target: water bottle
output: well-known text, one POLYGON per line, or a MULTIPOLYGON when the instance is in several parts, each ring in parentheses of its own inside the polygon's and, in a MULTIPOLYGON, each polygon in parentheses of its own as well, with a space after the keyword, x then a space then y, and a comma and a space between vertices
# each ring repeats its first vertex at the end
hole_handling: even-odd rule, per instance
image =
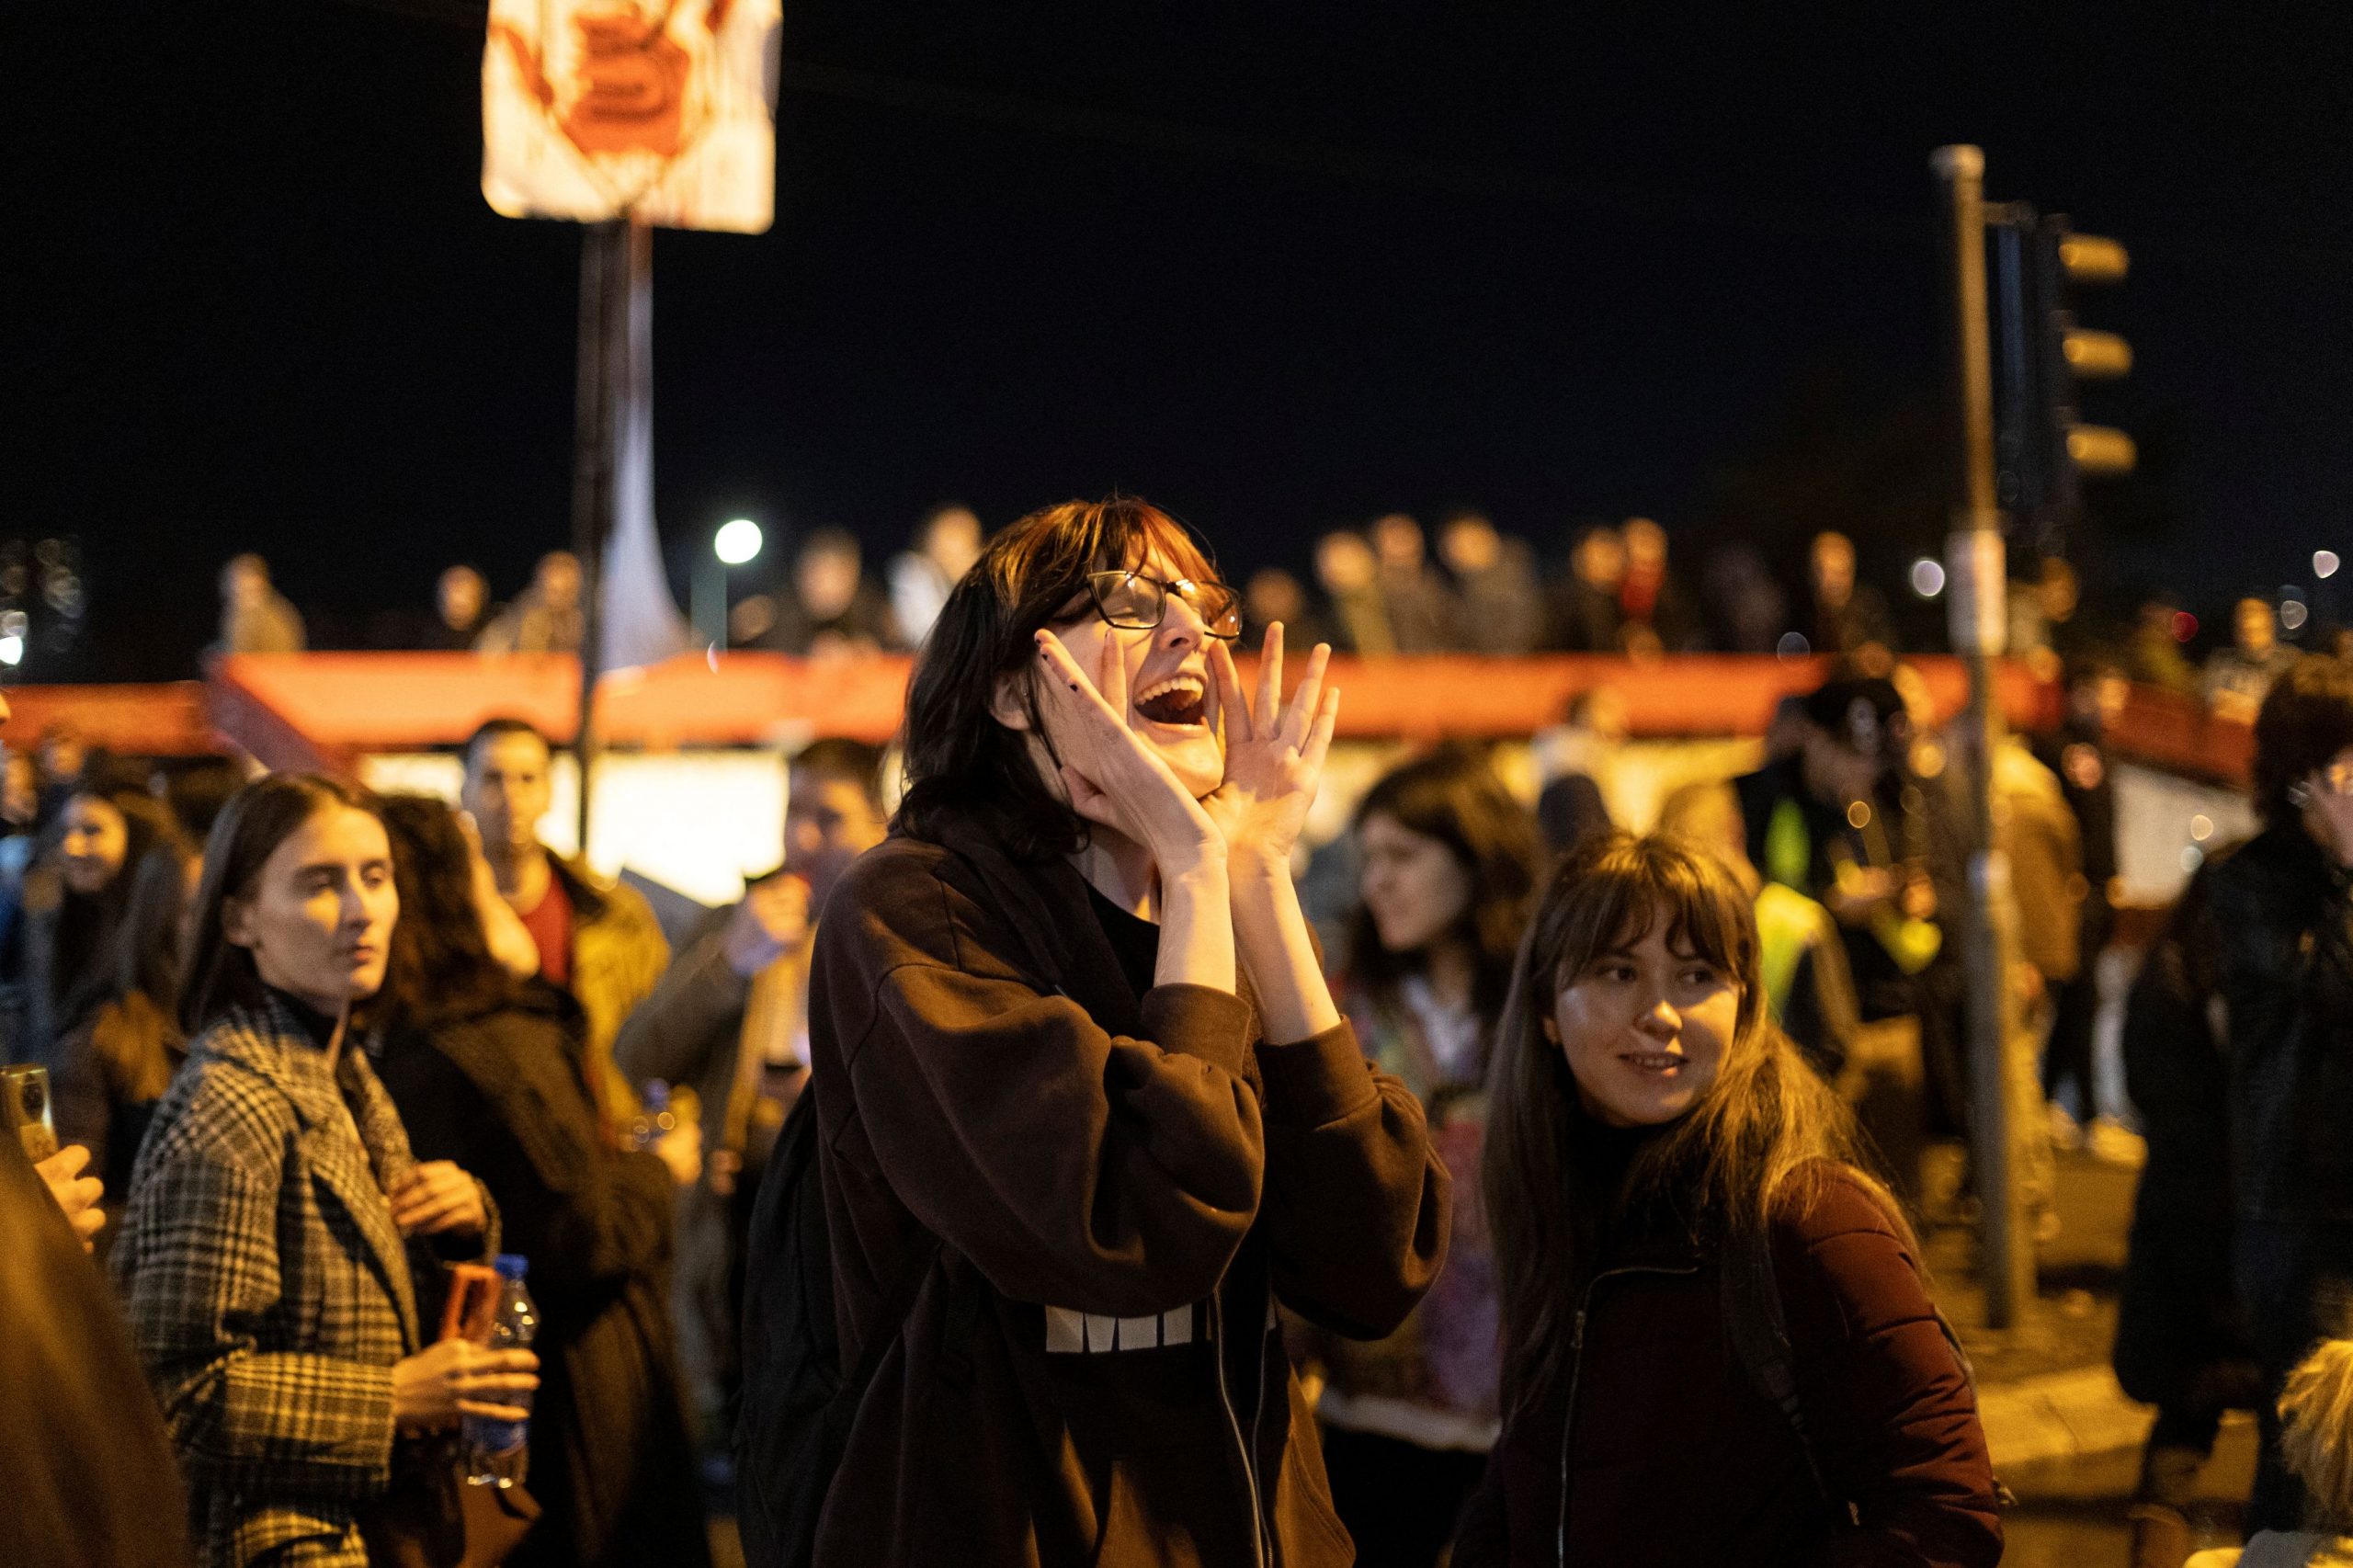
POLYGON ((671 1087, 665 1081, 653 1080, 644 1085, 642 1092, 643 1111, 631 1121, 627 1140, 630 1148, 642 1152, 650 1151, 660 1139, 676 1128, 676 1119, 670 1108, 671 1087))
MULTIPOLYGON (((506 1488, 523 1480, 529 1419, 507 1420, 468 1415, 462 1417, 462 1438, 468 1457, 468 1483, 506 1488)), ((498 1304, 486 1339, 489 1349, 529 1348, 540 1325, 536 1307, 526 1287, 527 1259, 519 1255, 499 1255, 494 1264, 500 1279, 498 1304)), ((490 1402, 529 1409, 533 1396, 528 1392, 498 1392, 490 1402)))

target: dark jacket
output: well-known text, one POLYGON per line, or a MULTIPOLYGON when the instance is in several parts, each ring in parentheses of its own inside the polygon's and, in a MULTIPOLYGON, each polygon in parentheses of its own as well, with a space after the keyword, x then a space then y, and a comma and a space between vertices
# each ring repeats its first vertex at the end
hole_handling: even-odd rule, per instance
POLYGON ((1986 1445, 1965 1375, 1938 1324, 1915 1261, 1878 1202, 1856 1181, 1838 1178, 1811 1205, 1775 1226, 1769 1239, 1801 1403, 1825 1488, 1856 1509, 1853 1521, 1840 1520, 1810 1479, 1791 1426, 1728 1349, 1722 1290, 1713 1253, 1657 1226, 1610 1248, 1582 1296, 1580 1344, 1549 1398, 1509 1417, 1455 1548, 1455 1568, 1637 1563, 1648 1568, 1722 1568, 1722 1564, 1990 1565, 2001 1557, 2002 1536, 1986 1445))
POLYGON ((118 1299, 92 1266, 17 1138, 0 1136, 0 1387, 13 1392, 0 1410, 0 1473, 8 1477, 4 1542, 9 1568, 185 1567, 190 1562, 181 1483, 163 1423, 131 1345, 118 1299))
POLYGON ((1015 864, 985 835, 955 834, 953 847, 897 835, 853 865, 828 901, 814 951, 811 1039, 844 1365, 854 1364, 872 1335, 895 1335, 856 1417, 818 1529, 820 1568, 909 1564, 1347 1564, 1353 1547, 1332 1512, 1313 1424, 1275 1331, 1276 1301, 1326 1328, 1368 1338, 1393 1330, 1430 1283, 1443 1256, 1449 1187, 1410 1090, 1368 1064, 1345 1025, 1299 1043, 1265 1044, 1246 1002, 1210 988, 1172 984, 1135 996, 1071 866, 1015 864), (876 1320, 910 1267, 925 1281, 904 1324, 876 1320))
POLYGON ((655 1155, 613 1150, 602 1142, 585 1083, 580 1012, 568 996, 536 982, 509 1005, 385 1043, 378 1065, 420 1159, 451 1159, 482 1180, 500 1205, 507 1249, 529 1259, 529 1286, 540 1312, 541 1385, 534 1406, 529 1484, 547 1511, 511 1563, 602 1564, 704 1563, 708 1551, 665 1300, 675 1191, 667 1166, 655 1155))
POLYGON ((2122 1040, 2127 1088, 2147 1136, 2147 1159, 2139 1179, 2113 1358, 2120 1382, 2135 1400, 2183 1408, 2217 1403, 2229 1369, 2252 1358, 2233 1272, 2234 1225, 2229 1079, 2217 1006, 2224 946, 2214 921, 2213 880, 2229 859, 2218 856, 2197 872, 2143 961, 2127 1004, 2122 1040))

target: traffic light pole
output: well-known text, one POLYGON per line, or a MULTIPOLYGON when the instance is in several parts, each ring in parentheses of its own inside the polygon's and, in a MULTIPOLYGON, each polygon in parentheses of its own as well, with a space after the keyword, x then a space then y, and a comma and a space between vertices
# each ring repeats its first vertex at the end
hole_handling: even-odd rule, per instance
POLYGON ((1994 766, 2003 729, 1995 683, 2006 632, 2006 576, 2002 518, 1996 483, 1982 152, 1972 145, 1939 148, 1932 160, 1943 196, 1955 461, 1947 568, 1952 642, 1970 670, 1970 696, 1959 747, 1971 815, 1970 903, 1964 926, 1965 1020, 1971 1089, 1971 1161, 1982 1217, 1981 1255, 1989 1327, 2003 1331, 2018 1325, 2034 1289, 2034 1259, 2021 1221, 2017 1135, 2013 1121, 2010 995, 2009 870, 1995 832, 1994 766))

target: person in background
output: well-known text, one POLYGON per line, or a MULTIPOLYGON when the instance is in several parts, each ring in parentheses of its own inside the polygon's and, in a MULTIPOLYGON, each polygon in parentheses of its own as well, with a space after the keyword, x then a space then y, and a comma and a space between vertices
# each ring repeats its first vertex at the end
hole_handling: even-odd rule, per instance
POLYGON ((913 549, 893 557, 889 569, 890 607, 900 639, 909 647, 920 646, 953 586, 978 557, 984 533, 978 517, 969 507, 949 503, 931 509, 918 528, 913 549))
POLYGON ((415 1288, 449 1261, 488 1261, 498 1229, 480 1184, 455 1165, 415 1161, 398 1116, 357 1041, 351 1013, 381 986, 399 907, 388 838, 372 797, 324 777, 277 775, 255 782, 230 803, 207 849, 181 1016, 190 1057, 158 1107, 141 1151, 113 1262, 140 1356, 184 1467, 199 1562, 213 1568, 293 1562, 355 1568, 392 1560, 374 1540, 426 1540, 458 1516, 454 1456, 431 1439, 471 1414, 520 1420, 526 1412, 503 1401, 537 1386, 529 1350, 491 1350, 460 1336, 425 1346, 433 1303, 415 1288))
POLYGON ((2210 655, 2200 679, 2201 694, 2216 716, 2251 723, 2271 685, 2301 657, 2296 649, 2279 644, 2276 614, 2268 600, 2251 597, 2239 599, 2234 609, 2234 643, 2210 655))
MULTIPOLYGON (((153 1109, 187 1053, 179 1021, 180 968, 200 858, 177 839, 155 843, 124 875, 130 890, 121 917, 103 948, 93 983, 78 991, 57 1051, 52 1085, 54 1119, 59 1141, 88 1149, 91 1170, 117 1195, 128 1193, 131 1168, 153 1109)), ((108 1214, 119 1212, 119 1196, 108 1214)))
POLYGON ((1787 596, 1754 547, 1741 542, 1720 547, 1706 559, 1702 571, 1702 585, 1714 627, 1717 645, 1730 653, 1772 653, 1788 626, 1787 596))
POLYGON ((2130 667, 2132 680, 2182 695, 2196 696, 2200 689, 2200 677, 2182 653, 2182 642, 2194 632, 2195 621, 2164 599, 2152 599, 2141 605, 2130 642, 2130 667))
POLYGON ((1440 526, 1438 554, 1456 583, 1454 645, 1469 652, 1516 655, 1530 653, 1538 645, 1543 633, 1543 601, 1531 553, 1524 540, 1504 538, 1483 513, 1467 510, 1454 513, 1440 526))
POLYGON ((1888 805, 1889 773, 1910 744, 1911 722, 1899 692, 1887 679, 1835 677, 1804 699, 1798 749, 1734 781, 1742 810, 1748 858, 1767 881, 1786 886, 1827 908, 1839 923, 1864 1017, 1871 1019, 1914 1015, 1921 1018, 1924 1054, 1949 1113, 1957 1116, 1967 1096, 1959 1078, 1958 1042, 1930 1034, 1952 1020, 1942 987, 1952 963, 1938 920, 1938 894, 1915 812, 1888 805))
POLYGON ((1316 578, 1328 602, 1334 648, 1365 657, 1381 657, 1398 652, 1383 595, 1378 561, 1370 544, 1360 534, 1346 529, 1327 532, 1317 541, 1314 562, 1316 578))
MULTIPOLYGON (((2136 1272, 2170 1287, 2153 1293, 2155 1328, 2158 1344, 2211 1345, 2216 1290, 2234 1282, 2261 1373, 2260 1459, 2247 1520, 2250 1528, 2290 1529, 2301 1522, 2306 1498, 2282 1463, 2275 1402, 2287 1376, 2315 1339, 2338 1329, 2353 1259, 2353 1064, 2344 1042, 2353 1025, 2353 669, 2331 658, 2302 658, 2271 687, 2256 717, 2252 785, 2263 831, 2226 855, 2210 855, 2190 881, 2162 949, 2145 965, 2127 1017, 2127 1065, 2134 1095, 2154 1091, 2143 1108, 2150 1142, 2127 1262, 2126 1317, 2131 1317, 2136 1272), (2225 1260, 2207 1250, 2227 1236, 2232 1249, 2225 1260)), ((2209 1358, 2178 1353, 2148 1358, 2170 1373, 2194 1369, 2209 1358)), ((2118 1358, 2121 1374, 2131 1347, 2120 1321, 2118 1358)))
POLYGON ((538 833, 552 800, 551 747, 537 727, 518 719, 498 718, 484 722, 466 743, 460 803, 474 822, 498 892, 521 919, 539 954, 539 973, 572 994, 585 1014, 585 1057, 591 1097, 610 1131, 637 1113, 635 1087, 612 1065, 612 1043, 622 1023, 656 985, 669 959, 668 944, 642 895, 628 885, 601 879, 581 859, 567 859, 546 848, 538 833))
POLYGON ((1376 519, 1369 531, 1378 564, 1378 577, 1396 651, 1406 654, 1450 651, 1453 647, 1457 614, 1450 588, 1427 560, 1424 533, 1418 522, 1406 513, 1390 513, 1376 519))
POLYGON ((202 845, 227 802, 250 778, 246 768, 229 757, 200 757, 167 767, 159 766, 148 777, 148 793, 164 802, 191 844, 202 845))
POLYGON ((1681 585, 1670 570, 1666 530, 1652 518, 1633 517, 1620 527, 1626 563, 1619 592, 1621 647, 1630 653, 1691 651, 1699 646, 1699 625, 1681 585))
POLYGON ((168 812, 150 796, 94 777, 67 796, 54 851, 27 875, 20 979, 25 1019, 24 1059, 49 1063, 69 1016, 82 1012, 85 989, 101 986, 104 956, 123 916, 131 891, 129 871, 158 845, 172 844, 188 853, 168 812))
POLYGON ((649 997, 631 1013, 614 1043, 615 1062, 634 1085, 654 1080, 692 1086, 700 1106, 706 1176, 683 1204, 675 1306, 704 1450, 729 1457, 741 1376, 739 1341, 744 1239, 768 1150, 804 1083, 808 1060, 809 955, 818 913, 849 863, 886 836, 880 749, 852 739, 816 740, 794 757, 789 773, 783 867, 751 884, 737 904, 713 912, 649 997))
POLYGON ((2105 742, 2109 728, 2121 715, 2131 689, 2120 670, 2109 660, 2077 660, 2068 670, 2066 714, 2056 732, 2035 738, 2036 756, 2055 774, 2078 825, 2084 881, 2077 947, 2081 958, 2075 974, 2057 990, 2041 1078, 2055 1146, 2084 1149, 2110 1163, 2137 1165, 2145 1153, 2141 1139, 2099 1104, 2094 1064, 2095 1028, 2099 1005, 2098 963, 2112 937, 2120 871, 2114 780, 2105 742))
POLYGON ((584 574, 579 558, 566 550, 543 554, 536 567, 532 582, 502 611, 488 622, 475 646, 479 652, 491 654, 534 653, 579 653, 585 638, 585 616, 583 601, 584 574))
POLYGON ((1584 688, 1569 700, 1563 723, 1540 731, 1530 743, 1541 782, 1535 814, 1547 849, 1554 857, 1568 853, 1590 837, 1613 831, 1615 824, 1610 801, 1617 789, 1617 768, 1628 733, 1629 715, 1625 695, 1619 687, 1606 682, 1584 688))
POLYGON ((1858 582, 1856 548, 1844 534, 1829 529, 1817 534, 1810 545, 1808 579, 1810 645, 1814 653, 1855 660, 1868 675, 1885 675, 1894 645, 1892 619, 1884 597, 1874 585, 1858 582))
MULTIPOLYGON (((1534 824, 1481 756, 1451 748, 1404 765, 1378 780, 1358 806, 1354 825, 1363 871, 1337 997, 1368 1058, 1413 1090, 1424 1106, 1433 1144, 1452 1171, 1476 1169, 1488 1056, 1540 867, 1534 824)), ((1497 1307, 1484 1219, 1472 1182, 1454 1187, 1451 1240, 1445 1266, 1421 1303, 1394 1334, 1368 1345, 1293 1324, 1292 1344, 1326 1379, 1318 1407, 1335 1507, 1358 1544, 1358 1562, 1370 1568, 1427 1568, 1440 1560, 1461 1506, 1477 1482, 1498 1423, 1497 1307)))
POLYGON ((777 597, 776 619, 760 639, 760 645, 800 655, 824 657, 871 653, 902 645, 886 597, 863 575, 861 549, 854 536, 837 528, 821 528, 808 536, 794 563, 793 592, 777 597))
POLYGON ((1503 1305, 1505 1426, 1454 1546, 1454 1568, 1540 1564, 1885 1562, 1972 1568, 1998 1562, 2004 1541, 1995 1486, 1966 1369, 1937 1321, 1912 1233, 1892 1196, 1862 1168, 1852 1115, 1765 1017, 1758 937, 1747 897, 1720 863, 1675 839, 1620 835, 1587 846, 1559 868, 1543 894, 1515 972, 1491 1072, 1483 1175, 1503 1305))
POLYGON ((1561 652, 1615 654, 1622 651, 1620 596, 1626 574, 1626 551, 1622 536, 1613 528, 1597 526, 1584 530, 1573 547, 1570 573, 1555 585, 1549 608, 1544 647, 1561 652))
POLYGON ((248 552, 233 557, 223 569, 221 580, 222 608, 221 633, 214 651, 227 654, 301 653, 306 649, 306 635, 302 616, 273 587, 267 564, 260 555, 248 552))
POLYGON ((2353 1339, 2323 1338, 2287 1377, 2278 1403, 2283 1464, 2302 1484, 2311 1505, 2300 1529, 2265 1529, 2255 1533, 2244 1548, 2215 1548, 2191 1555, 2182 1568, 2341 1568, 2353 1563, 2353 1339))
POLYGON ((2130 1397, 2157 1410, 2143 1448, 2131 1510, 2131 1568, 2177 1568, 2194 1540, 2188 1514, 2226 1414, 2261 1403, 2261 1378, 2235 1269, 2230 1076, 2211 1003, 2220 981, 2221 940, 2210 895, 2219 853, 2202 862, 2144 957, 2126 1004, 2121 1040, 2127 1092, 2145 1130, 2145 1160, 2138 1181, 2110 1360, 2120 1384, 2130 1397))
POLYGON ((1263 637, 1266 628, 1279 621, 1290 634, 1302 641, 1334 642, 1334 637, 1323 616, 1309 601, 1304 585, 1290 570, 1271 566, 1259 568, 1248 579, 1244 591, 1245 635, 1263 637))
POLYGON ((474 650, 481 642, 492 618, 487 584, 482 574, 471 565, 458 564, 446 568, 437 580, 434 620, 426 627, 421 646, 427 651, 466 652, 474 650))
POLYGON ((1859 1006, 1837 923, 1824 906, 1787 885, 1765 881, 1749 857, 1738 796, 1729 783, 1695 782, 1675 790, 1662 804, 1656 829, 1702 848, 1724 865, 1750 897, 1758 931, 1760 980, 1769 1019, 1788 1035, 1825 1082, 1836 1084, 1860 1026, 1859 1006))
POLYGON ((644 1152, 617 1150, 604 1138, 586 1088, 582 1012, 569 996, 536 977, 519 979, 494 955, 490 922, 512 922, 476 849, 449 807, 424 797, 393 797, 383 803, 401 906, 385 986, 370 1009, 369 1055, 419 1159, 449 1161, 478 1176, 497 1206, 506 1251, 525 1256, 541 1324, 534 1345, 543 1381, 533 1409, 528 1483, 545 1513, 507 1562, 511 1568, 611 1568, 708 1562, 708 1546, 684 1420, 675 1346, 664 1300, 676 1191, 699 1172, 699 1130, 676 1128, 644 1152))

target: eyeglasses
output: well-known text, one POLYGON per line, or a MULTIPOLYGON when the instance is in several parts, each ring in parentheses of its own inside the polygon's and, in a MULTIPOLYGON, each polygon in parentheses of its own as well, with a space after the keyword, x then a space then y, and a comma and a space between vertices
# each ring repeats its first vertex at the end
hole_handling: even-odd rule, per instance
POLYGON ((1219 584, 1199 584, 1185 578, 1166 583, 1134 571, 1104 571, 1087 574, 1087 593, 1100 617, 1112 628, 1145 631, 1157 629, 1165 619, 1168 597, 1172 592, 1184 599, 1193 609, 1210 637, 1229 642, 1239 640, 1242 630, 1241 598, 1231 589, 1219 584))

